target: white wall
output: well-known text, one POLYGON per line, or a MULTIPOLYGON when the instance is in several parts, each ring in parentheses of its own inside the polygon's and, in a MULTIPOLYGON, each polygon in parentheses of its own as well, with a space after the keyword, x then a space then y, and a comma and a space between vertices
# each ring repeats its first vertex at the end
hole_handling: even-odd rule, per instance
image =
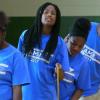
POLYGON ((59 7, 61 11, 63 17, 64 16, 100 16, 100 0, 0 0, 0 10, 4 10, 8 15, 9 16, 35 16, 36 11, 39 6, 45 2, 49 1, 52 2, 56 3, 59 7))

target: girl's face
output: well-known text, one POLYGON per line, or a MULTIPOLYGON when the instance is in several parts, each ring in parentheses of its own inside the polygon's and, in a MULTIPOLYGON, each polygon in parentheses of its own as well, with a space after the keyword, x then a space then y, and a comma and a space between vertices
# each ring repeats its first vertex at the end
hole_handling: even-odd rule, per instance
POLYGON ((73 56, 80 52, 83 47, 85 43, 85 39, 81 37, 73 36, 72 36, 68 38, 67 42, 68 50, 71 56, 73 56))
POLYGON ((45 26, 54 26, 56 21, 56 10, 54 6, 50 5, 46 7, 42 15, 42 17, 41 21, 44 27, 45 26))

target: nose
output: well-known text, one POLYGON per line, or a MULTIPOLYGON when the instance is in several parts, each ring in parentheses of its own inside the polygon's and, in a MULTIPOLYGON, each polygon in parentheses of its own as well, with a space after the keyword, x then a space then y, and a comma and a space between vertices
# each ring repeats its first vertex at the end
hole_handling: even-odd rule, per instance
POLYGON ((77 46, 75 46, 74 49, 75 52, 79 52, 80 50, 81 49, 77 46))
POLYGON ((50 12, 46 15, 48 16, 51 16, 52 14, 50 12))

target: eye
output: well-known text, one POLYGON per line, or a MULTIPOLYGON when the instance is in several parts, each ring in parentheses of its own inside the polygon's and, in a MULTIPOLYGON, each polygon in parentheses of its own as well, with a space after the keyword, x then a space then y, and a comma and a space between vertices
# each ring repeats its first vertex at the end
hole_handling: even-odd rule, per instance
POLYGON ((51 10, 44 10, 44 14, 49 14, 50 13, 52 15, 56 15, 56 12, 51 10))
POLYGON ((46 10, 45 9, 44 14, 48 14, 48 10, 46 10))
POLYGON ((77 46, 77 43, 74 41, 70 41, 71 45, 76 46, 77 46))
POLYGON ((52 11, 51 13, 52 15, 56 15, 56 12, 52 11))
POLYGON ((78 47, 80 50, 83 46, 84 45, 80 45, 74 41, 71 41, 71 45, 74 47, 78 47))

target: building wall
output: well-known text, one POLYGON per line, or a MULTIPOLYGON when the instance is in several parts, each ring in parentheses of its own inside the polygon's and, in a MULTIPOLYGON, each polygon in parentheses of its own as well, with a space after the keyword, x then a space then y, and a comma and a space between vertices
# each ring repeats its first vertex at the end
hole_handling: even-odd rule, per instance
POLYGON ((61 11, 62 16, 61 19, 61 28, 60 33, 63 38, 69 31, 71 25, 74 19, 76 19, 76 16, 87 16, 90 20, 91 21, 95 21, 100 22, 100 10, 99 12, 100 6, 100 0, 0 0, 0 10, 2 10, 6 12, 9 17, 10 15, 10 21, 9 26, 7 32, 7 41, 13 44, 13 45, 17 46, 18 40, 19 37, 23 30, 28 29, 32 24, 34 20, 36 12, 40 5, 48 1, 52 2, 58 5, 61 11))
POLYGON ((58 5, 61 11, 63 17, 64 16, 99 16, 100 14, 100 10, 99 12, 100 6, 100 0, 0 0, 0 10, 4 10, 9 16, 35 16, 36 11, 39 6, 45 2, 49 1, 54 3, 58 5))

